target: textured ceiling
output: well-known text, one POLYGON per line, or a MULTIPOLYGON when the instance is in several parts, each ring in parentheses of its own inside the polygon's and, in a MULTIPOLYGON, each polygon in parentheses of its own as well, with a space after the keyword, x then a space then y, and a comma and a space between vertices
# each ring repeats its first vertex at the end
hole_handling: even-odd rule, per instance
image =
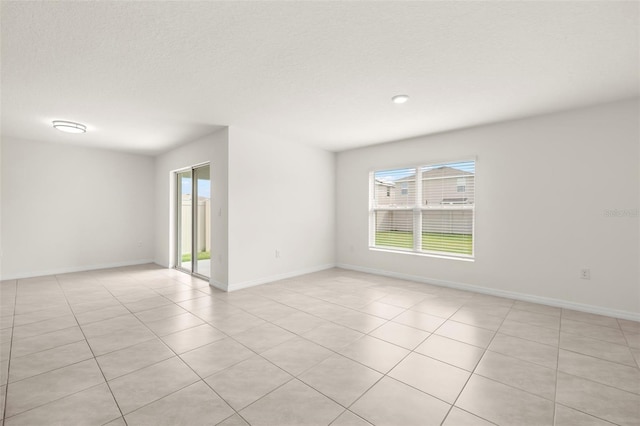
POLYGON ((228 125, 242 127, 337 151, 381 142, 638 96, 639 61, 638 2, 145 2, 2 2, 2 35, 2 135, 36 140, 75 143, 148 154, 161 152, 228 125), (50 128, 52 119, 74 120, 87 124, 89 132, 83 135, 65 135, 50 128), (390 102, 391 95, 409 93, 411 100, 402 106, 390 102))

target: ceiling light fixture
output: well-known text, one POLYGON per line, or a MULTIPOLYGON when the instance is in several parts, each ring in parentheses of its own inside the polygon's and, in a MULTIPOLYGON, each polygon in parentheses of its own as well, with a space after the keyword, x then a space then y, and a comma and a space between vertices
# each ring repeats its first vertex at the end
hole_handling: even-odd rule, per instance
POLYGON ((408 101, 409 99, 409 95, 396 95, 390 100, 392 100, 394 104, 402 104, 408 101))
POLYGON ((397 104, 401 104, 405 103, 409 100, 409 96, 407 95, 397 95, 392 97, 392 101, 397 104))
POLYGON ((82 124, 74 122, 57 120, 52 122, 54 128, 64 132, 77 134, 86 132, 86 126, 82 124))

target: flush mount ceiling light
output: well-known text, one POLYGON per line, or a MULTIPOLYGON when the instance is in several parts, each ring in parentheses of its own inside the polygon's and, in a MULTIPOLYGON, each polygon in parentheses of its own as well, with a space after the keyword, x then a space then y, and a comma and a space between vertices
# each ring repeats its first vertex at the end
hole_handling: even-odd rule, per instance
POLYGON ((409 99, 409 95, 396 95, 390 100, 392 100, 394 104, 402 104, 408 101, 409 99))
POLYGON ((82 124, 76 122, 56 120, 52 122, 54 128, 64 132, 77 134, 86 132, 86 126, 82 124))
POLYGON ((392 101, 397 104, 401 104, 405 103, 409 100, 409 96, 407 95, 397 95, 392 97, 392 101))

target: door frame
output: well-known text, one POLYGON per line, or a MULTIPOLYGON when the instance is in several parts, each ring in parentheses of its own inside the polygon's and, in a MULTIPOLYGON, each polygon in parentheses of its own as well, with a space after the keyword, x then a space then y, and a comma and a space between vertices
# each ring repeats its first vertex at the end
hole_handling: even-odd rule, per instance
POLYGON ((175 218, 174 229, 176 238, 175 243, 173 248, 175 259, 174 269, 179 271, 205 280, 210 280, 209 276, 203 275, 195 271, 197 263, 197 247, 198 241, 197 237, 198 227, 198 192, 196 175, 195 170, 202 167, 209 167, 209 181, 211 181, 211 165, 209 161, 187 167, 173 171, 174 176, 173 179, 176 188, 174 200, 175 206, 175 218), (181 260, 182 256, 180 252, 182 235, 180 230, 182 213, 182 205, 181 194, 181 189, 180 174, 189 171, 191 175, 191 193, 192 197, 191 204, 191 270, 183 268, 181 260))

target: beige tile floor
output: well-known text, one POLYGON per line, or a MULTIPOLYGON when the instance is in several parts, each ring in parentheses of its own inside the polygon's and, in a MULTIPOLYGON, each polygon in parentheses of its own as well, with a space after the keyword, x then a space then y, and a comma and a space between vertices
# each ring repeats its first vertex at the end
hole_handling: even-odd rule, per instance
POLYGON ((0 329, 0 417, 4 425, 317 425, 605 425, 640 425, 640 323, 338 269, 329 270, 232 293, 219 292, 198 279, 152 265, 140 266, 2 282, 0 329))

